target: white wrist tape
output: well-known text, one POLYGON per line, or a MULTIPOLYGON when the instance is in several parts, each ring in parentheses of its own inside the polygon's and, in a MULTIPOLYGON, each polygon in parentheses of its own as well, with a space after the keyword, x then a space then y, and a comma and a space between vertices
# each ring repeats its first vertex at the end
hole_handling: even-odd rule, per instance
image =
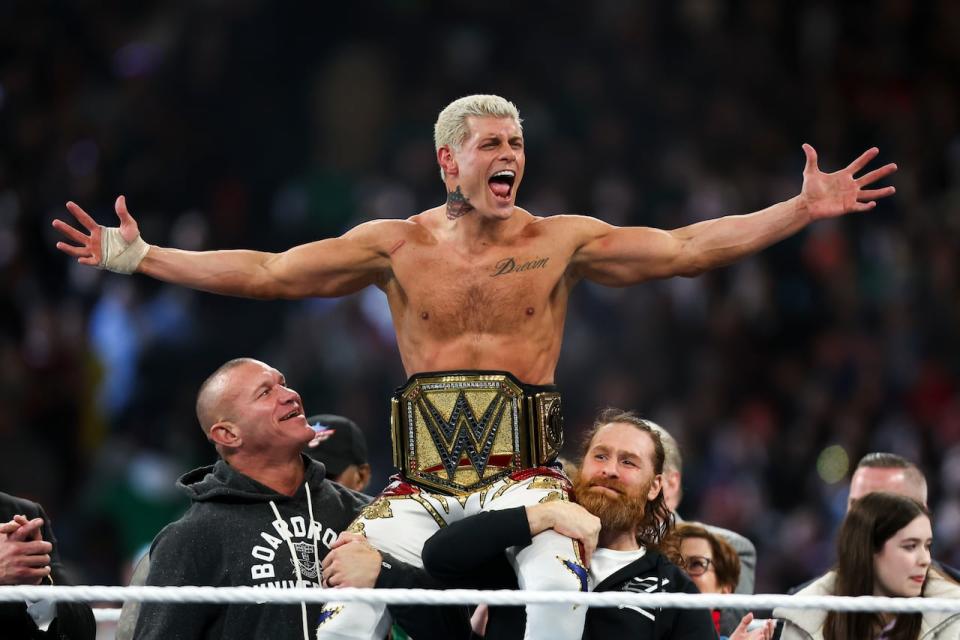
POLYGON ((121 235, 118 227, 101 227, 101 259, 98 265, 99 269, 106 269, 118 273, 129 274, 134 273, 151 246, 144 242, 139 234, 132 242, 125 241, 121 235))

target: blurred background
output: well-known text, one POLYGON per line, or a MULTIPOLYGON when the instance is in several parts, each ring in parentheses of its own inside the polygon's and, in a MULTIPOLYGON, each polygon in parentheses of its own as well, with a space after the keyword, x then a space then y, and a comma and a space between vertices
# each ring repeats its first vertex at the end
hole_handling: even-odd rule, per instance
POLYGON ((897 194, 870 213, 821 223, 741 264, 703 275, 614 290, 582 283, 572 298, 557 381, 565 393, 567 437, 572 444, 600 406, 619 405, 656 420, 677 436, 686 457, 683 516, 732 528, 753 538, 759 549, 757 592, 778 592, 814 576, 833 562, 833 534, 844 509, 850 469, 865 451, 887 449, 916 461, 929 477, 936 524, 935 558, 960 565, 960 95, 960 4, 953 2, 596 1, 591 3, 394 1, 338 4, 229 0, 156 2, 6 0, 0 11, 0 489, 41 501, 54 520, 63 556, 86 584, 122 584, 130 558, 187 505, 172 486, 180 473, 215 459, 193 416, 194 395, 202 380, 226 359, 248 354, 282 369, 311 412, 353 417, 368 435, 377 488, 390 473, 387 396, 404 378, 384 296, 375 288, 345 299, 271 303, 224 298, 81 267, 55 250, 51 219, 67 216, 63 203, 75 199, 103 224, 114 225, 113 200, 123 192, 147 242, 192 249, 245 248, 276 250, 339 233, 369 218, 408 216, 444 202, 432 144, 432 125, 441 107, 465 94, 491 91, 514 100, 524 118, 528 166, 518 203, 536 214, 586 213, 615 224, 674 228, 719 215, 752 211, 799 192, 805 141, 817 147, 824 170, 838 170, 871 145, 882 149, 876 165, 895 160, 897 194))

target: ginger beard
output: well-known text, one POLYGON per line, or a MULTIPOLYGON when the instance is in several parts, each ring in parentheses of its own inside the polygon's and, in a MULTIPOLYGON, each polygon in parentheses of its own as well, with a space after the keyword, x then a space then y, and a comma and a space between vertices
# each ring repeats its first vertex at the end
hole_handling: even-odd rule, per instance
POLYGON ((647 497, 652 487, 654 477, 638 488, 631 489, 617 480, 595 477, 588 480, 581 474, 573 484, 577 503, 601 520, 602 529, 608 531, 629 531, 640 526, 643 521, 648 502, 647 497), (616 495, 601 490, 593 489, 593 487, 604 487, 617 491, 616 495))

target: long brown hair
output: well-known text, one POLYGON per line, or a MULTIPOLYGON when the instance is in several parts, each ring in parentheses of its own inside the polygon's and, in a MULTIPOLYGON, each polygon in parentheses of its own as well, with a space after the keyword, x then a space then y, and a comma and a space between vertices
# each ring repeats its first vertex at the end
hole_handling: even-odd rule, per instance
MULTIPOLYGON (((868 493, 854 502, 842 524, 838 537, 835 596, 856 596, 873 595, 876 577, 874 563, 875 554, 880 552, 887 540, 919 516, 931 517, 929 510, 922 504, 910 498, 885 492, 868 493)), ((867 639, 876 637, 883 624, 880 613, 861 613, 829 612, 824 627, 825 640, 867 639)), ((886 636, 891 640, 915 640, 919 637, 922 614, 898 614, 893 630, 886 636)))

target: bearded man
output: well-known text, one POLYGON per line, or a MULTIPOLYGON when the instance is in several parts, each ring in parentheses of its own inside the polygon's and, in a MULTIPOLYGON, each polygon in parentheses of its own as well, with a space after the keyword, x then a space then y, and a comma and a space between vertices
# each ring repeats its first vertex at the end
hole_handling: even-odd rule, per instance
MULTIPOLYGON (((424 566, 433 576, 458 587, 481 588, 510 588, 518 585, 503 553, 511 547, 528 545, 531 537, 549 529, 582 542, 587 570, 577 576, 592 591, 669 592, 699 593, 690 578, 654 548, 673 525, 661 489, 665 453, 658 433, 634 413, 608 408, 598 416, 583 446, 583 459, 573 488, 578 505, 559 497, 536 505, 483 513, 451 524, 434 534, 423 547, 424 566)), ((595 608, 588 611, 583 639, 627 637, 657 640, 703 639, 717 637, 708 610, 652 609, 626 606, 618 608, 595 608)), ((491 607, 484 637, 495 640, 522 637, 524 627, 523 607, 491 607)), ((568 569, 575 574, 579 567, 570 563, 568 569)))

